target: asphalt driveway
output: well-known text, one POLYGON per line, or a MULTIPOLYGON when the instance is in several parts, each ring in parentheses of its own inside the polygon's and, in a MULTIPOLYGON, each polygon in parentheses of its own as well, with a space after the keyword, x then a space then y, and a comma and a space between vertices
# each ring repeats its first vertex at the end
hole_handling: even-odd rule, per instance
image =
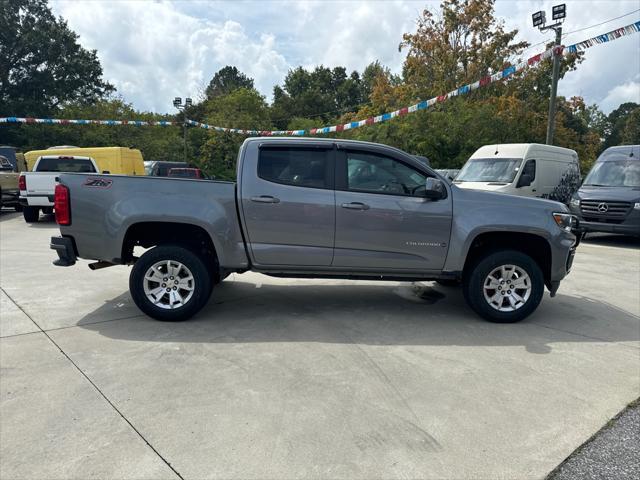
POLYGON ((209 305, 191 321, 176 324, 156 322, 140 314, 127 292, 128 266, 89 271, 85 261, 67 269, 52 266, 48 240, 58 231, 51 219, 29 226, 15 213, 0 214, 0 478, 198 478, 240 479, 543 478, 640 393, 640 249, 636 241, 600 236, 580 245, 572 273, 553 300, 547 294, 536 314, 516 325, 495 325, 480 320, 465 306, 460 289, 421 284, 275 279, 257 274, 233 275, 215 290, 209 305))

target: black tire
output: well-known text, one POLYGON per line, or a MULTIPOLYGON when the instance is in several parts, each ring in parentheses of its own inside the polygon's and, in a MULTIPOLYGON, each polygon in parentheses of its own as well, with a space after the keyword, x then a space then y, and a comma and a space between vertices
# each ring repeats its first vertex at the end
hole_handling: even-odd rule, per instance
MULTIPOLYGON (((523 320, 537 308, 544 294, 544 281, 542 271, 536 262, 529 256, 521 252, 513 250, 492 252, 483 257, 476 262, 465 277, 463 284, 463 291, 465 299, 471 308, 478 314, 486 320, 497 323, 513 323, 523 320), (502 265, 513 265, 521 269, 529 276, 531 289, 528 299, 512 311, 501 311, 491 305, 484 295, 484 283, 488 278, 489 274, 502 265)), ((497 299, 505 305, 510 302, 508 298, 502 299, 498 295, 497 299)), ((495 291, 494 295, 503 294, 496 289, 488 292, 495 291)), ((523 292, 519 289, 513 289, 514 293, 518 290, 520 297, 523 292)))
POLYGON ((38 222, 40 214, 40 209, 37 207, 27 206, 23 208, 23 214, 24 220, 28 223, 33 223, 38 222))
MULTIPOLYGON (((187 320, 198 312, 207 302, 211 293, 211 279, 206 264, 198 255, 183 247, 175 245, 163 245, 154 248, 143 254, 141 258, 136 261, 131 272, 129 283, 130 292, 135 303, 144 313, 155 319, 163 321, 180 321, 187 320), (190 271, 193 278, 193 292, 190 298, 183 305, 173 309, 162 308, 152 302, 147 296, 144 289, 145 283, 145 275, 152 266, 161 261, 173 261, 181 263, 190 271)), ((166 302, 169 298, 163 294, 162 299, 166 302)))
POLYGON ((455 279, 437 279, 436 282, 440 285, 447 287, 458 287, 462 284, 459 280, 455 279))

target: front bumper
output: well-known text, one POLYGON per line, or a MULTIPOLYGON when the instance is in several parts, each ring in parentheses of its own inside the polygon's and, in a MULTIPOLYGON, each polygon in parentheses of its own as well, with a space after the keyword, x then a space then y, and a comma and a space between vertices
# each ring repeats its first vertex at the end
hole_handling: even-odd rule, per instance
POLYGON ((570 205, 571 213, 578 217, 580 229, 583 233, 596 232, 635 235, 640 235, 640 210, 636 209, 632 209, 623 217, 619 216, 597 215, 589 216, 589 220, 585 220, 583 213, 578 206, 570 205), (596 221, 593 221, 594 217, 596 221))
POLYGON ((58 255, 58 259, 54 260, 53 264, 57 266, 63 266, 67 267, 75 264, 78 256, 76 255, 74 241, 72 237, 58 236, 56 237, 51 237, 50 246, 51 249, 56 251, 58 255))
POLYGON ((635 224, 624 222, 626 223, 619 224, 596 222, 591 222, 581 221, 580 224, 584 232, 594 232, 613 233, 633 235, 640 235, 640 222, 635 224))

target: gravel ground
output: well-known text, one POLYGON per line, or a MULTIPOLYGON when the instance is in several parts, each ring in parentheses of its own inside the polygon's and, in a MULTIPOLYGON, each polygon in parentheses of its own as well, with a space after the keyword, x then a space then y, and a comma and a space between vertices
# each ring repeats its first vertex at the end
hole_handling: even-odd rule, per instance
POLYGON ((606 479, 640 479, 640 398, 627 408, 589 440, 579 448, 547 477, 547 480, 593 479, 606 479))

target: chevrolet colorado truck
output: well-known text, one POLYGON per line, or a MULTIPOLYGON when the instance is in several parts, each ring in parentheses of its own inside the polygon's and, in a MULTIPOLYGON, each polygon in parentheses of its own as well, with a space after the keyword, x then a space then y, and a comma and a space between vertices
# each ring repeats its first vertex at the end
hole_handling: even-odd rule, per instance
POLYGON ((506 323, 522 320, 534 311, 542 299, 545 285, 553 296, 570 269, 578 240, 574 232, 576 219, 563 204, 552 201, 461 189, 449 183, 412 155, 385 145, 336 139, 280 138, 248 138, 239 149, 236 183, 172 178, 62 173, 55 191, 55 212, 62 236, 52 237, 50 247, 58 253, 57 266, 71 266, 80 258, 98 260, 88 265, 93 269, 116 265, 132 265, 129 286, 133 300, 144 313, 159 320, 174 321, 188 319, 206 305, 214 286, 230 273, 253 271, 277 277, 330 278, 406 281, 434 280, 446 284, 462 284, 464 297, 474 311, 489 321, 506 323), (133 254, 136 245, 148 249, 138 258, 133 254))

